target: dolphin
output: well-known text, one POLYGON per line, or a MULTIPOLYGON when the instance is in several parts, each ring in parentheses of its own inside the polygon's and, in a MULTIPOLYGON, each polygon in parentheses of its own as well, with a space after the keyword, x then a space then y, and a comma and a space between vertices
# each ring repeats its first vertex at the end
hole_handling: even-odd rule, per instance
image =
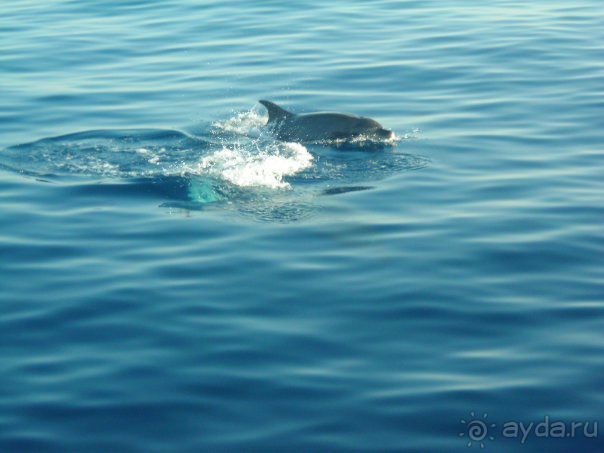
POLYGON ((269 117, 267 125, 280 140, 307 143, 338 140, 348 141, 357 139, 381 142, 394 139, 394 133, 386 129, 376 121, 372 119, 343 113, 314 113, 298 115, 288 111, 268 100, 259 101, 268 111, 269 117))

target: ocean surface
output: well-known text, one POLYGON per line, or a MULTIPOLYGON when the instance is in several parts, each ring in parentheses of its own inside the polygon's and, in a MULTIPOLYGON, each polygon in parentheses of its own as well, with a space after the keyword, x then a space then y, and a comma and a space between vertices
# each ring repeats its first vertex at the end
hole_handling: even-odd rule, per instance
POLYGON ((469 1, 454 0, 296 1, 8 0, 0 4, 0 452, 87 451, 143 452, 162 451, 519 451, 533 452, 604 451, 604 9, 601 0, 469 1), (397 134, 396 141, 377 145, 279 142, 266 129, 267 114, 258 99, 270 99, 295 112, 343 111, 374 118, 397 134))

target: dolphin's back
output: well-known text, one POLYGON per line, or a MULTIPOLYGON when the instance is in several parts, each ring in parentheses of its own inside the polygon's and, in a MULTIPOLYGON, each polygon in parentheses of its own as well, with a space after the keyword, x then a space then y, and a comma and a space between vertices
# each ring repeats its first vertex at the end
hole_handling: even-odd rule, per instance
POLYGON ((326 112, 327 113, 314 113, 302 115, 297 115, 295 123, 295 128, 298 136, 303 136, 310 135, 312 138, 320 140, 329 140, 347 137, 354 133, 359 117, 347 114, 326 112))
POLYGON ((392 132, 384 129, 377 121, 368 118, 342 113, 324 112, 296 115, 267 100, 259 100, 261 104, 267 108, 269 116, 268 125, 273 133, 282 140, 289 140, 307 142, 340 139, 348 139, 364 135, 387 139, 392 137, 392 132))
POLYGON ((274 103, 270 101, 266 100, 260 100, 259 102, 267 109, 269 116, 268 122, 271 123, 285 120, 290 118, 294 116, 294 114, 286 110, 274 103))

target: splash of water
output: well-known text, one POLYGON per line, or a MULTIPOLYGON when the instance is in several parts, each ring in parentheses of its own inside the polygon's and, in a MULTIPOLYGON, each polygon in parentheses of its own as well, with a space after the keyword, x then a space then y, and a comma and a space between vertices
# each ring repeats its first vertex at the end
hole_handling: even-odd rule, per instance
POLYGON ((250 137, 259 137, 264 133, 263 128, 266 125, 268 118, 260 114, 254 110, 235 113, 233 117, 223 121, 215 121, 212 125, 215 130, 219 133, 225 132, 250 137))
POLYGON ((239 187, 264 187, 274 189, 291 187, 285 178, 299 173, 312 166, 313 157, 303 145, 295 143, 276 142, 264 128, 268 118, 253 110, 237 113, 227 120, 214 122, 213 127, 215 131, 214 135, 221 138, 223 148, 203 157, 197 165, 187 169, 188 172, 199 175, 207 175, 214 178, 219 178, 239 187), (236 135, 235 141, 228 142, 228 134, 236 135))
POLYGON ((274 189, 279 188, 289 188, 290 184, 285 181, 285 177, 294 175, 312 166, 313 157, 304 146, 296 143, 279 143, 275 142, 261 144, 255 141, 254 148, 239 145, 227 147, 202 158, 196 168, 191 169, 193 174, 204 174, 223 179, 237 186, 242 187, 260 186, 274 189))

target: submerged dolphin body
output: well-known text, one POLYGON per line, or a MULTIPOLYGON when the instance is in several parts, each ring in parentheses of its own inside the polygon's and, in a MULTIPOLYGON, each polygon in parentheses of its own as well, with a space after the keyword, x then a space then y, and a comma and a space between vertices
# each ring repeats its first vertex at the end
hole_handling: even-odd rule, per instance
POLYGON ((339 113, 315 113, 298 115, 288 111, 274 103, 266 100, 259 101, 268 111, 269 119, 267 124, 274 134, 281 140, 301 142, 316 142, 338 140, 351 140, 357 138, 373 141, 386 141, 394 138, 393 132, 384 128, 376 121, 368 118, 339 113))

